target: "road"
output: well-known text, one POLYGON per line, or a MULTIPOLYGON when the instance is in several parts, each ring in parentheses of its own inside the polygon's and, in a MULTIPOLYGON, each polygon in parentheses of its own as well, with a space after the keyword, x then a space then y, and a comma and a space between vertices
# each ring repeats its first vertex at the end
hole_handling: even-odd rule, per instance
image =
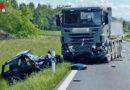
POLYGON ((107 64, 101 64, 87 65, 87 70, 82 70, 78 71, 72 80, 67 88, 67 90, 130 90, 130 43, 126 42, 123 42, 123 50, 122 52, 123 58, 116 60, 118 61, 113 61, 107 64), (117 67, 112 67, 113 62, 116 66, 117 67), (80 80, 78 81, 74 81, 75 79, 80 80))

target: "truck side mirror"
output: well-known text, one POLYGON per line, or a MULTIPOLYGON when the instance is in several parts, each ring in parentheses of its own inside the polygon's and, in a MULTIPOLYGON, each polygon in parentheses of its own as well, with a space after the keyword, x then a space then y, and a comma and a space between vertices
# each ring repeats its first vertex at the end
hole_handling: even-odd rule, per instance
POLYGON ((108 18, 108 14, 106 14, 105 17, 105 24, 108 24, 108 20, 109 22, 108 18))
POLYGON ((60 16, 58 15, 56 15, 56 25, 58 26, 62 25, 61 24, 60 16))

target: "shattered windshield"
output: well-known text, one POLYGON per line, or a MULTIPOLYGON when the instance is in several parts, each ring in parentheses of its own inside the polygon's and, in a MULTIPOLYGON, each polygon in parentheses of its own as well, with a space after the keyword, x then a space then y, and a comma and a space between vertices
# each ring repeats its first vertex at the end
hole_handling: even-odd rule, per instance
POLYGON ((37 60, 39 57, 36 55, 35 55, 31 52, 26 55, 32 60, 37 60))
POLYGON ((92 12, 84 11, 66 11, 65 13, 64 11, 63 20, 63 26, 69 26, 74 27, 72 26, 77 27, 83 27, 88 26, 86 27, 93 26, 97 26, 101 25, 101 11, 90 11, 92 12))

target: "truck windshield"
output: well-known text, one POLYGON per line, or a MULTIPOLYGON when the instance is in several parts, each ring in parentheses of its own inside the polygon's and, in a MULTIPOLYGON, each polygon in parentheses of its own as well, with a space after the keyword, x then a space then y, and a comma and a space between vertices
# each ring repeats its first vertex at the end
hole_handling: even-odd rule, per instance
POLYGON ((63 15, 63 26, 72 27, 86 27, 97 26, 101 25, 101 11, 90 11, 92 12, 84 11, 65 11, 63 15))

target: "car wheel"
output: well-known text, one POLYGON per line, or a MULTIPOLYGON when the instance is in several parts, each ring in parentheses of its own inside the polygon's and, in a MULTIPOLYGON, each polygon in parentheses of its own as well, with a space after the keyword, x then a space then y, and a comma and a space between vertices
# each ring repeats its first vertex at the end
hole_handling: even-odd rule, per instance
POLYGON ((9 77, 8 80, 10 84, 14 84, 14 83, 22 80, 20 77, 16 76, 11 76, 13 77, 9 77))
POLYGON ((44 68, 50 68, 51 66, 51 62, 50 61, 46 61, 44 64, 44 68))

